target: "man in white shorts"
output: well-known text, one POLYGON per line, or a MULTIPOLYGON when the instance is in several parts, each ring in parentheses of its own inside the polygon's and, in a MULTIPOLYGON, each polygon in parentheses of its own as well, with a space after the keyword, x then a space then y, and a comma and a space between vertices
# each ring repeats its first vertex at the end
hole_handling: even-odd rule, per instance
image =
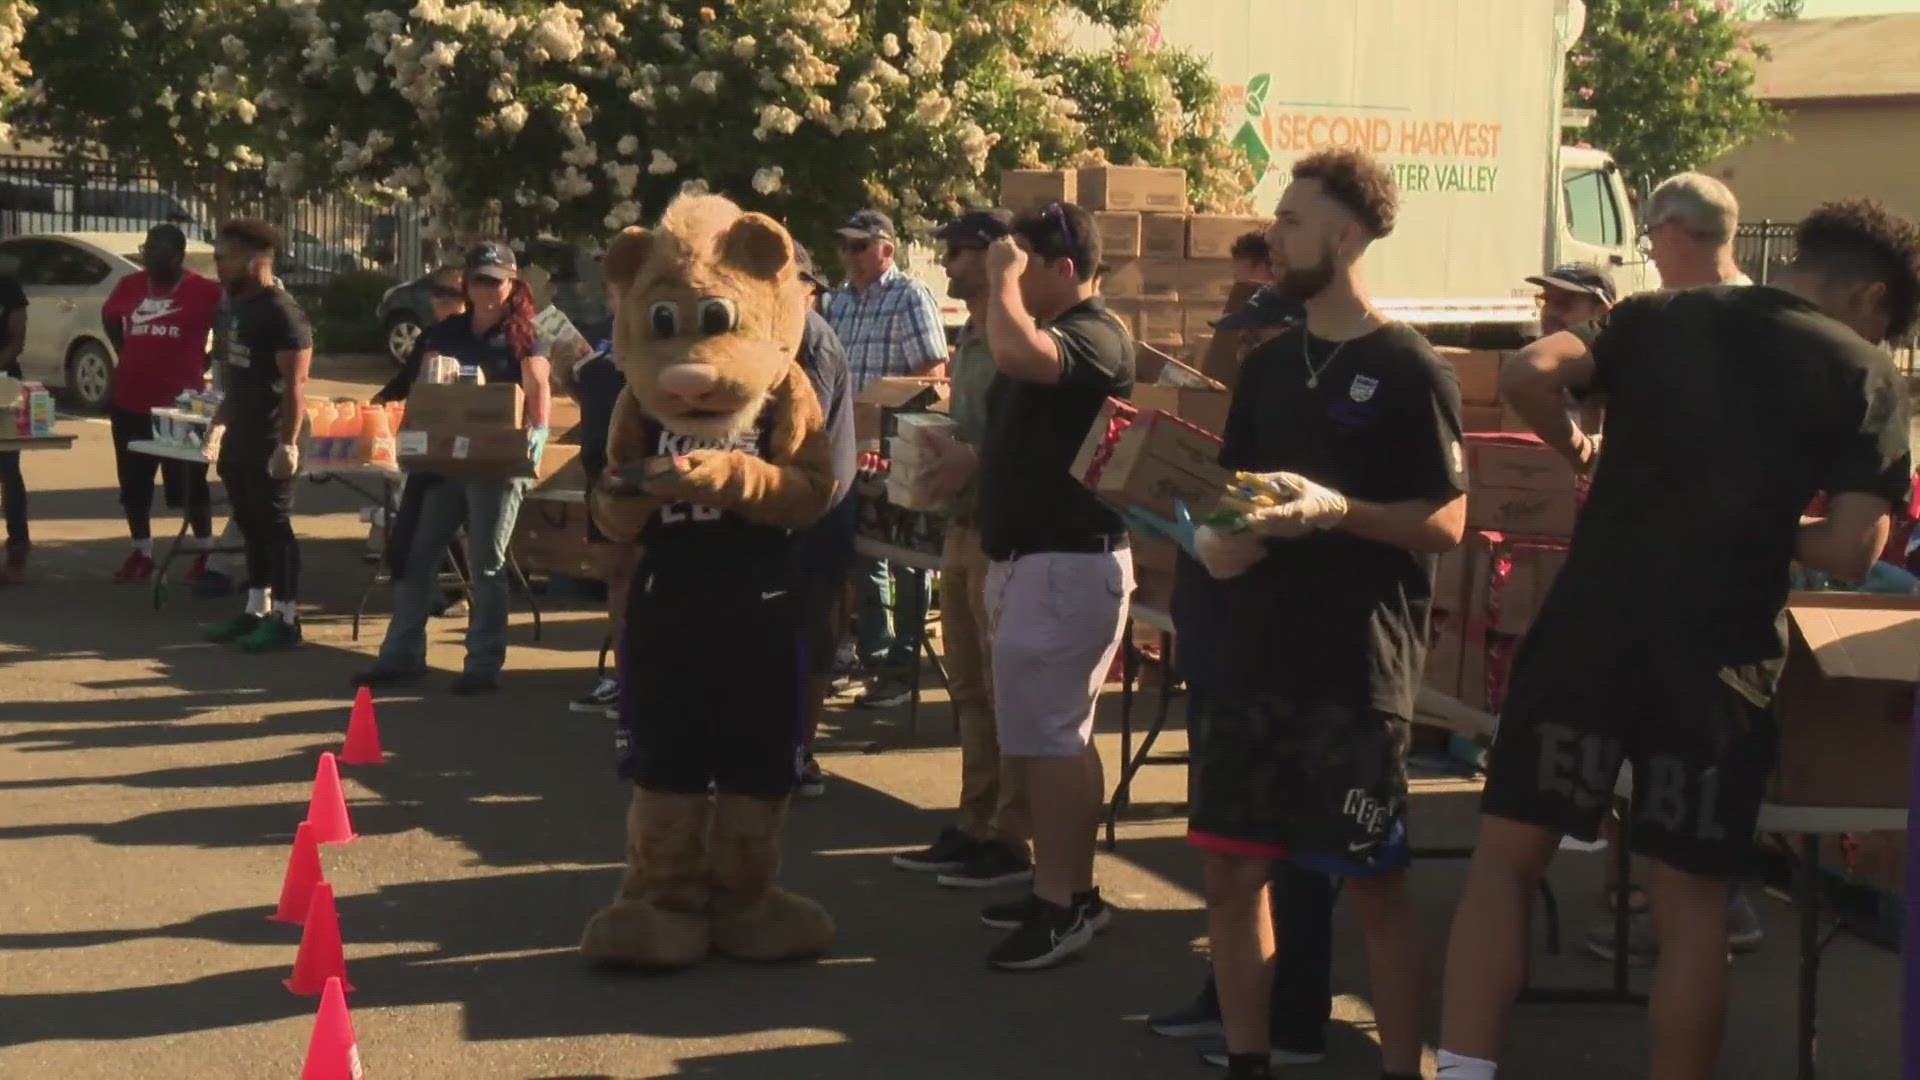
POLYGON ((987 336, 998 372, 989 389, 987 433, 982 445, 977 525, 987 557, 986 605, 993 632, 992 663, 998 736, 1010 768, 1021 771, 1030 796, 1035 862, 1032 895, 984 910, 982 922, 1013 932, 988 957, 997 969, 1028 970, 1049 967, 1085 948, 1111 917, 1092 882, 1095 840, 1104 790, 1103 769, 1091 739, 1096 702, 1122 637, 1133 572, 1123 519, 1071 476, 1070 465, 1107 397, 1128 397, 1135 377, 1132 338, 1095 293, 1093 278, 1100 259, 1100 239, 1090 214, 1070 203, 1017 218, 1011 235, 988 246, 987 336))

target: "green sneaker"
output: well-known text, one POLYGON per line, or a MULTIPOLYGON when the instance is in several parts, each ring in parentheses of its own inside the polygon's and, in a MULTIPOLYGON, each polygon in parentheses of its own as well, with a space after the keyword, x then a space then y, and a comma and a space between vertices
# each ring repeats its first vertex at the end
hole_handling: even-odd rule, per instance
POLYGON ((300 644, 303 638, 298 622, 289 622, 277 617, 260 618, 258 626, 234 642, 245 652, 265 652, 291 648, 300 644))
POLYGON ((205 640, 218 644, 230 644, 253 632, 262 621, 262 616, 246 613, 241 613, 211 627, 207 631, 205 640))

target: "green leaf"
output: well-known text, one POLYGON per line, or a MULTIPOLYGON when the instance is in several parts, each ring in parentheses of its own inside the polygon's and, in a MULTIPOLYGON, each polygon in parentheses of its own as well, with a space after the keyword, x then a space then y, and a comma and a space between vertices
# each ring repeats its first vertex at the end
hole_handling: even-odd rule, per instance
POLYGON ((1261 73, 1256 75, 1248 81, 1246 88, 1246 109, 1249 116, 1260 117, 1264 111, 1264 100, 1271 84, 1270 74, 1261 73))

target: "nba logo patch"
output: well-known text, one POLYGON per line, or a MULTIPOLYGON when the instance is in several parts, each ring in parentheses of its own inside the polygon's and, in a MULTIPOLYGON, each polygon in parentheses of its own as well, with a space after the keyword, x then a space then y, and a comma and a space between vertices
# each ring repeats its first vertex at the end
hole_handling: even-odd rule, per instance
POLYGON ((1363 403, 1369 401, 1379 386, 1379 380, 1362 375, 1356 375, 1350 387, 1349 394, 1351 400, 1357 403, 1363 403))

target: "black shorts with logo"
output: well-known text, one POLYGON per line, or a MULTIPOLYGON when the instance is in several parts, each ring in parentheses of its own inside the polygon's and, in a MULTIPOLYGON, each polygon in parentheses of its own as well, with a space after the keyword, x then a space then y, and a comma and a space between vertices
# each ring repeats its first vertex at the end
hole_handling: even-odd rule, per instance
POLYGON ((1227 854, 1301 861, 1323 872, 1355 877, 1403 867, 1408 860, 1406 760, 1411 730, 1406 720, 1367 706, 1328 701, 1297 703, 1282 693, 1195 691, 1190 706, 1191 764, 1189 842, 1202 849, 1227 854))
POLYGON ((1631 849, 1688 874, 1730 882, 1758 872, 1755 825, 1775 756, 1776 728, 1771 707, 1772 665, 1733 667, 1678 658, 1677 651, 1616 636, 1557 631, 1544 623, 1525 641, 1516 659, 1490 763, 1482 808, 1489 814, 1592 841, 1613 799, 1621 762, 1632 764, 1631 849))

